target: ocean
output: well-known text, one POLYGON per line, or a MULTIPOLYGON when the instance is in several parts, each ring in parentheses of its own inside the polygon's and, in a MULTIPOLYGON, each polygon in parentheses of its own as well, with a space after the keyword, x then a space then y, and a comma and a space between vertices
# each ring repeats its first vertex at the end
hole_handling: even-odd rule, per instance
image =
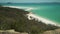
POLYGON ((24 9, 25 10, 31 8, 33 9, 28 11, 31 12, 37 15, 50 20, 60 24, 60 3, 12 3, 14 4, 10 3, 12 4, 4 3, 6 4, 2 3, 2 5, 0 2, 1 5, 6 6, 13 6, 20 7, 20 9, 24 9))

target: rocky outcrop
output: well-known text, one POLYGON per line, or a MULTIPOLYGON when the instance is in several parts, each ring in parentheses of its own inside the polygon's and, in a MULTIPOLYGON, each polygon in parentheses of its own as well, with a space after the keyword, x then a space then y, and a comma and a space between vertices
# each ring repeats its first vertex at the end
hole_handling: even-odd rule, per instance
POLYGON ((27 34, 29 33, 25 33, 13 32, 0 32, 0 34, 27 34))
POLYGON ((29 34, 25 32, 22 33, 18 32, 17 32, 13 30, 0 30, 0 34, 29 34))
POLYGON ((56 30, 52 30, 44 32, 43 34, 60 34, 60 29, 54 29, 56 30))

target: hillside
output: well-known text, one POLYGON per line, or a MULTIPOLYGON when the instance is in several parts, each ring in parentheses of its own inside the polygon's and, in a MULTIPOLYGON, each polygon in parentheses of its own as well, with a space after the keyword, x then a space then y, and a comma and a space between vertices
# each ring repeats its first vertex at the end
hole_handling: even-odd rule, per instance
POLYGON ((54 30, 59 28, 59 27, 52 25, 49 24, 47 25, 41 22, 43 21, 40 21, 40 22, 33 20, 35 19, 31 20, 28 19, 26 14, 30 13, 27 11, 25 11, 21 9, 14 8, 4 7, 0 6, 0 30, 8 30, 13 29, 18 32, 26 32, 30 34, 39 34, 46 31, 50 30, 54 30))

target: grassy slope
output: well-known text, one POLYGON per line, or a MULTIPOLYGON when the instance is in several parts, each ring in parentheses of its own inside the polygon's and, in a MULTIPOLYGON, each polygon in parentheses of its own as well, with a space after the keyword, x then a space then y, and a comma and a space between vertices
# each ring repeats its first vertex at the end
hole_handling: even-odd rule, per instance
POLYGON ((43 23, 40 21, 40 22, 33 20, 29 20, 28 21, 27 16, 24 16, 30 12, 25 11, 21 9, 12 8, 6 7, 0 7, 0 30, 4 30, 15 29, 15 31, 22 32, 27 32, 33 34, 38 34, 45 31, 52 30, 59 28, 59 27, 51 25, 47 25, 43 23))

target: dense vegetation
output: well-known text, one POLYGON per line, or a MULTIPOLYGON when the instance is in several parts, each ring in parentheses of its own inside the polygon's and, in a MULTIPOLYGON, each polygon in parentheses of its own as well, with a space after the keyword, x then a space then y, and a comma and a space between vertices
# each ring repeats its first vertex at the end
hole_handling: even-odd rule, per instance
POLYGON ((27 32, 31 34, 40 34, 42 32, 49 30, 53 30, 58 28, 60 27, 55 26, 48 24, 50 25, 47 25, 41 22, 43 21, 40 21, 40 22, 33 20, 28 20, 27 15, 26 14, 30 13, 27 11, 21 10, 23 9, 18 9, 14 8, 4 7, 0 6, 0 30, 4 30, 15 29, 15 31, 22 32, 27 32))

